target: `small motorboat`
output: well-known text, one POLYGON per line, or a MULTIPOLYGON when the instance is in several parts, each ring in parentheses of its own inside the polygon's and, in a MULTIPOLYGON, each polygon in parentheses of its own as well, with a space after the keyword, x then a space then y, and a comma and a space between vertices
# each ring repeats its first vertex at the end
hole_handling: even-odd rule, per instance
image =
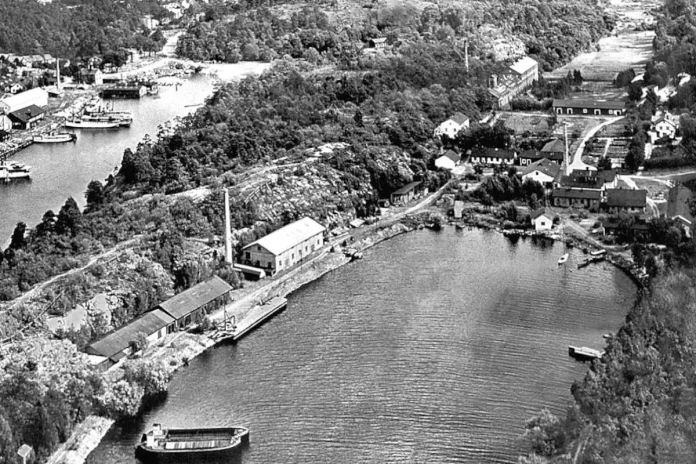
POLYGON ((558 264, 561 265, 565 263, 568 259, 570 254, 566 253, 560 257, 558 261, 558 264))

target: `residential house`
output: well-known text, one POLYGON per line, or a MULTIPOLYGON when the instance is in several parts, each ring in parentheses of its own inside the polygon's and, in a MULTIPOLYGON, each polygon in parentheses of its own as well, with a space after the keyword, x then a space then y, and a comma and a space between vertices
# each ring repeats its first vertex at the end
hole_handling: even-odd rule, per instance
POLYGON ((173 318, 176 328, 183 329, 203 318, 206 314, 227 304, 231 301, 230 293, 233 289, 229 284, 217 276, 213 277, 205 281, 199 283, 190 288, 159 304, 158 308, 173 318))
POLYGON ((676 136, 676 132, 678 128, 678 119, 669 118, 669 117, 662 116, 654 122, 653 131, 656 133, 657 139, 666 138, 672 139, 676 136))
MULTIPOLYGON (((631 223, 630 228, 630 233, 633 235, 634 239, 645 240, 649 239, 650 235, 650 226, 644 217, 636 216, 636 220, 631 223)), ((605 234, 615 235, 621 227, 621 219, 615 216, 607 216, 602 222, 602 226, 604 229, 605 234)))
POLYGON ((13 83, 13 84, 9 86, 8 91, 13 94, 16 94, 24 91, 26 89, 21 84, 17 83, 13 83))
POLYGON ((452 170, 459 164, 461 159, 460 155, 452 150, 447 150, 444 154, 435 160, 435 165, 436 167, 448 170, 452 170))
POLYGON ((627 213, 641 214, 645 212, 646 201, 647 197, 647 191, 640 189, 607 189, 606 194, 607 198, 605 207, 612 213, 618 213, 622 212, 627 213))
POLYGON ((547 159, 542 159, 535 162, 521 170, 520 174, 523 181, 530 180, 538 182, 547 188, 553 188, 553 183, 559 176, 561 172, 561 168, 560 165, 547 159))
POLYGON ((616 172, 612 170, 604 170, 600 171, 587 168, 583 170, 574 170, 568 175, 563 175, 558 178, 557 187, 577 188, 603 190, 616 187, 618 181, 616 172))
POLYGON ((42 120, 45 116, 45 110, 35 105, 31 105, 27 107, 9 114, 8 117, 12 123, 13 129, 22 130, 30 129, 36 126, 40 120, 42 120))
POLYGON ((560 139, 554 139, 545 144, 540 151, 543 156, 553 160, 560 161, 562 162, 564 160, 566 149, 565 141, 560 139))
POLYGON ((0 111, 7 115, 33 105, 43 108, 48 105, 48 93, 44 90, 39 88, 35 88, 6 98, 0 101, 0 111))
POLYGON ((244 264, 263 269, 271 275, 290 268, 299 263, 313 252, 322 246, 325 227, 310 218, 306 217, 283 227, 242 248, 242 260, 244 264))
POLYGON ((515 161, 517 157, 515 152, 511 150, 495 148, 481 147, 476 147, 472 150, 471 161, 473 164, 496 165, 501 165, 503 164, 512 165, 515 161))
POLYGON ((527 166, 542 159, 546 159, 555 162, 560 165, 563 160, 563 153, 548 152, 544 152, 536 150, 531 149, 529 150, 523 150, 518 153, 518 162, 520 166, 527 166))
POLYGON ((555 187, 552 191, 553 205, 560 207, 575 207, 591 209, 598 209, 601 199, 601 191, 594 189, 568 188, 566 187, 555 187))
POLYGON ((390 198, 392 206, 393 205, 405 204, 408 203, 414 199, 420 194, 421 190, 421 181, 415 181, 408 184, 393 192, 390 198))
POLYGON ((80 76, 83 83, 91 85, 103 85, 103 74, 101 70, 92 68, 93 69, 82 69, 80 72, 80 76))
POLYGON ((387 39, 383 37, 379 37, 381 38, 374 38, 369 40, 369 47, 374 49, 381 50, 385 49, 387 45, 387 39))
POLYGON ((174 318, 160 309, 155 309, 140 316, 128 324, 112 331, 91 344, 85 349, 86 353, 95 357, 95 364, 104 364, 106 368, 116 363, 133 352, 133 343, 144 337, 149 344, 155 342, 174 330, 174 318))
POLYGON ((540 209, 533 211, 530 216, 532 224, 537 232, 547 230, 551 230, 553 226, 553 220, 555 216, 551 210, 547 208, 540 208, 540 209))
POLYGON ((435 129, 434 134, 437 138, 445 135, 451 138, 455 138, 458 133, 462 130, 467 130, 470 126, 470 119, 462 113, 458 112, 442 123, 435 129))
POLYGON ((587 100, 576 99, 578 100, 568 99, 554 99, 552 106, 555 113, 561 115, 591 115, 595 116, 604 115, 621 115, 626 113, 625 102, 617 101, 587 100))

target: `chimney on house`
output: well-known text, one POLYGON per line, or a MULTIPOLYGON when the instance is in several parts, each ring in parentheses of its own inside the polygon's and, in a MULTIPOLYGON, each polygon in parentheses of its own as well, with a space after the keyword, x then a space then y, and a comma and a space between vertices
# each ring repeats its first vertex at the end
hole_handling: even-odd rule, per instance
POLYGON ((498 78, 497 74, 492 74, 489 79, 489 87, 493 89, 495 89, 498 85, 498 78))
POLYGON ((229 198, 229 194, 227 189, 225 189, 224 203, 225 211, 225 261, 229 264, 233 264, 232 250, 231 237, 230 214, 229 198))

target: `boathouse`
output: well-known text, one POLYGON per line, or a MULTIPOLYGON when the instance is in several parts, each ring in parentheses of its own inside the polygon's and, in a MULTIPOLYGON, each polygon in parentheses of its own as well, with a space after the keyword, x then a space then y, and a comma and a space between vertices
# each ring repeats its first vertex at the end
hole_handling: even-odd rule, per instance
POLYGON ((158 340, 174 329, 174 318, 160 309, 155 309, 140 316, 128 324, 112 331, 91 344, 85 349, 86 353, 92 356, 92 361, 97 365, 108 367, 116 363, 133 352, 133 344, 144 336, 149 344, 158 340))
POLYGON ((10 113, 8 116, 12 124, 12 129, 23 130, 31 129, 36 126, 40 120, 44 119, 45 111, 41 108, 32 104, 32 105, 17 111, 10 113))
POLYGON ((102 97, 106 99, 110 98, 119 99, 138 99, 146 95, 147 91, 146 87, 142 85, 136 85, 134 86, 116 86, 107 88, 102 91, 102 97))
POLYGON ((532 224, 537 232, 547 230, 551 230, 553 226, 553 221, 555 216, 551 210, 547 208, 541 208, 531 213, 530 217, 532 224))
POLYGON ((158 308, 165 312, 176 321, 176 328, 183 329, 203 318, 205 315, 227 304, 231 301, 230 293, 233 289, 229 284, 217 276, 213 277, 190 288, 159 304, 158 308))
POLYGON ((326 228, 310 218, 306 217, 283 227, 242 248, 242 259, 244 264, 263 270, 268 274, 273 275, 279 272, 290 268, 297 264, 323 245, 323 234, 326 228))

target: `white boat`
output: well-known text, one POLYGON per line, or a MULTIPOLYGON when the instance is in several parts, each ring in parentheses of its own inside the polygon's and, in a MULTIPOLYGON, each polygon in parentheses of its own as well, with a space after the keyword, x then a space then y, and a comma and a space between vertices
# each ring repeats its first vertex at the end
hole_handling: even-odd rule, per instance
POLYGON ((65 123, 65 127, 69 128, 92 129, 102 129, 119 128, 119 121, 94 121, 78 119, 68 119, 65 123))
POLYGON ((33 168, 22 163, 12 162, 8 164, 0 163, 0 179, 8 180, 11 179, 26 178, 30 177, 33 168))
POLYGON ((566 253, 560 257, 558 261, 558 263, 559 265, 564 264, 568 259, 570 254, 566 253))
POLYGON ((86 120, 109 121, 109 122, 118 121, 121 127, 130 127, 134 118, 130 111, 116 111, 112 109, 103 108, 99 105, 86 106, 84 110, 84 114, 81 119, 86 120))
POLYGON ((39 135, 33 137, 33 142, 38 143, 52 143, 75 142, 77 137, 76 134, 63 132, 59 133, 51 132, 51 133, 39 135))
POLYGON ((598 257, 606 255, 606 251, 607 252, 605 249, 601 249, 601 250, 591 252, 590 255, 594 257, 598 257))

